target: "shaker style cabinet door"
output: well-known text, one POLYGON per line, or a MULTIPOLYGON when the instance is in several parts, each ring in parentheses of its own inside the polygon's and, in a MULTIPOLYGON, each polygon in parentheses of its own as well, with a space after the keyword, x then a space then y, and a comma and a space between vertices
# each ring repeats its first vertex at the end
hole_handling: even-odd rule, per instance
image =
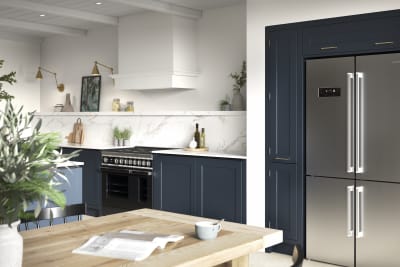
POLYGON ((196 212, 198 216, 219 219, 223 218, 227 221, 242 223, 245 223, 245 197, 244 160, 211 158, 203 157, 198 157, 196 167, 196 212))
POLYGON ((193 157, 177 156, 153 154, 153 208, 173 212, 190 215, 194 215, 194 203, 195 169, 195 161, 193 157))
POLYGON ((298 34, 296 30, 282 30, 280 31, 274 31, 266 32, 267 43, 266 60, 266 101, 267 105, 266 112, 267 153, 267 157, 270 161, 277 162, 296 163, 296 139, 297 135, 296 128, 296 118, 298 82, 298 51, 297 42, 298 34))

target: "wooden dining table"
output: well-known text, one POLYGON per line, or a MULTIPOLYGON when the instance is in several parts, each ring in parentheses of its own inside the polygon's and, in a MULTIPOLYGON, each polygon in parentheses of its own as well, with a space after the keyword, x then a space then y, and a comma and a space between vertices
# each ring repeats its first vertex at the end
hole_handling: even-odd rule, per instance
POLYGON ((150 266, 154 267, 163 266, 249 266, 249 254, 259 250, 282 242, 283 234, 281 230, 258 227, 229 222, 222 222, 222 230, 214 240, 199 240, 195 234, 195 222, 209 220, 204 218, 151 209, 141 209, 100 217, 91 218, 86 220, 21 232, 24 243, 23 266, 27 267, 64 266, 82 267, 101 266, 150 266), (175 243, 170 243, 163 249, 157 249, 149 257, 142 261, 130 261, 96 256, 92 256, 72 253, 74 249, 78 248, 93 236, 123 230, 132 230, 164 234, 174 234, 183 235, 184 239, 175 243))

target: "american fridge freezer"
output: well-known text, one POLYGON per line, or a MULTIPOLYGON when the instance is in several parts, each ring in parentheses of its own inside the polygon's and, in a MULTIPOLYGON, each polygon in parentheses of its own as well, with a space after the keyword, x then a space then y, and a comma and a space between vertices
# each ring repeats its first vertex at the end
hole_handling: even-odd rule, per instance
POLYGON ((372 267, 382 266, 387 267, 400 266, 400 53, 306 60, 306 252, 306 258, 345 266, 372 267))

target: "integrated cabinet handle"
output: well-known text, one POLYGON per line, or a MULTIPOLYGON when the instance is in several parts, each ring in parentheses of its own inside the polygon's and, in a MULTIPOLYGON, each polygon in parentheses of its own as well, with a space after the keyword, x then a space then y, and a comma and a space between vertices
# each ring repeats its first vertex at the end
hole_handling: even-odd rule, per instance
POLYGON ((290 159, 290 158, 276 157, 273 159, 278 160, 282 160, 289 161, 290 159))
POLYGON ((361 72, 356 72, 356 173, 364 173, 364 142, 362 133, 364 129, 363 128, 364 119, 363 118, 363 100, 364 82, 363 84, 364 78, 364 74, 361 72))
POLYGON ((353 173, 354 171, 354 143, 353 145, 354 137, 354 126, 353 128, 354 119, 353 94, 354 88, 353 83, 354 85, 354 74, 352 73, 347 73, 347 169, 347 173, 353 173))
POLYGON ((336 49, 339 47, 335 46, 328 46, 326 47, 321 47, 320 50, 329 50, 336 49))
POLYGON ((384 42, 375 42, 375 46, 376 44, 377 46, 380 45, 390 45, 394 44, 394 41, 386 41, 384 42))

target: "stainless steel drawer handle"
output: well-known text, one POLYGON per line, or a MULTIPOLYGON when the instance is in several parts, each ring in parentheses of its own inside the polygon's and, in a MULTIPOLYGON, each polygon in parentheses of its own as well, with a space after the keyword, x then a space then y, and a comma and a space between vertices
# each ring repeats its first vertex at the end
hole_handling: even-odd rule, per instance
POLYGON ((276 157, 273 159, 278 160, 283 160, 287 161, 291 159, 290 158, 276 157))
POLYGON ((384 42, 375 42, 375 46, 376 44, 377 46, 380 45, 390 45, 394 44, 394 41, 386 41, 384 42))
POLYGON ((336 49, 339 47, 335 46, 328 46, 326 47, 321 47, 320 50, 329 50, 336 49))

